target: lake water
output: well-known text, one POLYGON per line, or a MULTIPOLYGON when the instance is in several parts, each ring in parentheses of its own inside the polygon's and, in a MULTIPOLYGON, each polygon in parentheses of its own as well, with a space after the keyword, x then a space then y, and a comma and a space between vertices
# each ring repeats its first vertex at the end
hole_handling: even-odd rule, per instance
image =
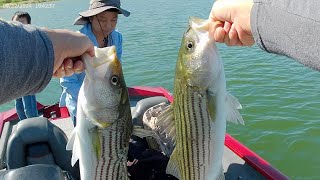
MULTIPOLYGON (((219 44, 218 48, 224 61, 228 91, 237 97, 243 106, 241 113, 245 121, 246 126, 228 124, 226 131, 264 158, 281 171, 293 179, 320 179, 320 157, 318 153, 320 149, 320 99, 318 91, 320 87, 320 74, 299 64, 293 60, 281 56, 269 54, 256 47, 247 48, 229 47, 219 44)), ((197 1, 183 0, 170 1, 166 0, 137 0, 131 1, 122 1, 122 7, 130 11, 132 15, 127 18, 120 16, 117 27, 124 37, 123 52, 123 65, 125 78, 128 86, 138 85, 143 86, 162 86, 172 92, 175 64, 182 35, 187 25, 189 16, 196 16, 207 19, 213 2, 206 0, 197 1)), ((87 9, 89 0, 64 0, 50 3, 55 5, 51 8, 45 8, 34 5, 30 8, 20 9, 13 8, 7 9, 0 9, 0 17, 9 21, 15 11, 20 10, 28 11, 32 17, 32 24, 52 28, 63 28, 78 30, 81 26, 72 26, 73 22, 79 12, 87 9)), ((61 92, 57 78, 52 80, 47 88, 41 93, 37 95, 37 99, 43 104, 51 104, 58 101, 61 92)), ((0 106, 0 112, 14 107, 12 102, 0 106)))

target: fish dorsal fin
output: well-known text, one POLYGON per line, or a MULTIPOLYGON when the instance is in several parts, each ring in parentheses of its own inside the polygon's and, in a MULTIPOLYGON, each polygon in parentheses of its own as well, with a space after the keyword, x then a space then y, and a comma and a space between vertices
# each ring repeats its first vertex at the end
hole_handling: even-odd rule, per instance
POLYGON ((175 144, 175 140, 176 134, 174 117, 173 110, 173 106, 171 105, 166 105, 163 109, 158 107, 163 105, 162 103, 153 107, 152 107, 146 111, 143 118, 144 124, 144 128, 140 126, 134 126, 133 129, 133 135, 135 135, 141 138, 148 137, 152 137, 156 142, 159 146, 159 147, 165 155, 170 156, 174 148, 175 144))
MULTIPOLYGON (((137 136, 142 138, 145 137, 153 137, 156 139, 160 138, 154 134, 165 134, 167 138, 170 138, 174 144, 175 138, 175 124, 173 110, 173 106, 171 105, 169 105, 161 112, 157 118, 155 125, 157 127, 152 130, 148 130, 140 128, 142 127, 136 126, 134 127, 133 134, 137 136)), ((153 113, 151 112, 150 112, 151 114, 153 113)))
POLYGON ((175 122, 173 108, 173 104, 171 104, 168 106, 161 112, 157 118, 156 127, 157 132, 158 132, 161 134, 165 134, 166 138, 170 138, 172 143, 175 144, 175 135, 176 137, 175 130, 175 122))
POLYGON ((140 137, 140 138, 151 137, 156 138, 154 139, 158 138, 155 133, 151 130, 144 129, 140 126, 133 126, 133 130, 132 135, 134 135, 140 137))
POLYGON ((166 173, 169 174, 173 175, 174 176, 179 179, 180 179, 180 174, 179 165, 178 161, 179 163, 179 157, 177 149, 175 148, 173 151, 172 155, 171 155, 166 169, 166 173))
POLYGON ((242 107, 237 98, 232 95, 229 93, 227 93, 226 100, 227 117, 227 121, 232 122, 237 124, 239 123, 243 125, 244 125, 244 121, 241 115, 238 110, 241 109, 242 109, 242 107))

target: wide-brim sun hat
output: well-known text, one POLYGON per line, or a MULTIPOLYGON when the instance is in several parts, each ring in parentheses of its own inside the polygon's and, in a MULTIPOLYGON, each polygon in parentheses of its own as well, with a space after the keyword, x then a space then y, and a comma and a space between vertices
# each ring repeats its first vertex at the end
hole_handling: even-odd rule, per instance
POLYGON ((83 25, 87 23, 90 17, 98 14, 109 9, 117 9, 119 12, 119 14, 123 14, 126 18, 127 17, 130 15, 130 12, 121 8, 120 6, 121 6, 120 0, 91 0, 90 3, 88 10, 87 10, 78 14, 81 15, 75 20, 74 25, 83 25))

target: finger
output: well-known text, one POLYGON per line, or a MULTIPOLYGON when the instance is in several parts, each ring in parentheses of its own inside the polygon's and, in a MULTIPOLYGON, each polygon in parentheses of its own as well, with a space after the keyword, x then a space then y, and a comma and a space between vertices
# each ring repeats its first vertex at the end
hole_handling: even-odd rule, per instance
POLYGON ((61 65, 56 71, 53 75, 53 77, 57 77, 58 78, 66 76, 65 75, 64 65, 61 65))
POLYGON ((73 69, 75 73, 80 73, 84 71, 85 67, 83 62, 81 61, 75 61, 74 64, 73 69))
POLYGON ((223 42, 228 46, 232 46, 230 44, 230 40, 228 35, 225 35, 224 40, 223 38, 223 42))
POLYGON ((64 64, 65 74, 65 76, 70 76, 74 74, 73 67, 73 61, 70 59, 66 59, 68 60, 65 60, 63 64, 64 64))
POLYGON ((241 28, 242 27, 238 25, 236 26, 235 27, 236 31, 238 34, 239 39, 244 46, 252 46, 254 43, 254 39, 252 35, 247 33, 241 28))
POLYGON ((92 57, 96 56, 95 55, 94 47, 92 46, 90 46, 87 51, 88 54, 92 57))
POLYGON ((234 46, 237 45, 240 40, 239 39, 238 34, 235 28, 235 26, 233 23, 228 34, 229 38, 230 42, 229 40, 230 46, 234 46))
POLYGON ((229 42, 234 46, 244 46, 244 44, 242 43, 238 32, 236 26, 234 26, 234 28, 232 30, 231 34, 229 35, 230 37, 230 39, 235 39, 231 41, 235 41, 233 42, 229 42))
POLYGON ((56 73, 55 72, 52 76, 52 77, 57 78, 61 78, 59 77, 58 77, 56 73))
POLYGON ((216 29, 214 36, 215 41, 218 42, 223 43, 224 41, 225 36, 226 34, 223 28, 221 27, 220 27, 216 29))
POLYGON ((226 33, 228 34, 231 28, 232 24, 229 22, 225 22, 224 25, 224 27, 223 27, 226 33))
POLYGON ((94 45, 91 40, 90 41, 88 37, 87 39, 86 46, 87 44, 86 51, 85 52, 80 55, 82 55, 86 53, 87 53, 92 57, 94 57, 95 56, 94 45))
POLYGON ((223 28, 224 24, 223 22, 219 21, 217 21, 213 22, 209 21, 209 35, 212 37, 214 37, 214 35, 216 31, 217 28, 223 28))

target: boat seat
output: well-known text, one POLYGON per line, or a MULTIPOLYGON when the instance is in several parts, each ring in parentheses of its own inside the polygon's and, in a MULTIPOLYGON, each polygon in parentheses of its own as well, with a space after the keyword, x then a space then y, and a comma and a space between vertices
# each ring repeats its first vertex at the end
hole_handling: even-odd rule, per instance
POLYGON ((163 102, 167 102, 168 104, 168 99, 162 96, 153 96, 155 97, 151 97, 143 99, 137 102, 135 109, 132 112, 132 120, 133 124, 139 126, 143 126, 143 116, 146 110, 147 110, 151 107, 163 102))
POLYGON ((1 169, 0 172, 0 179, 3 180, 5 175, 9 172, 5 169, 1 169))
POLYGON ((39 164, 56 165, 65 171, 69 172, 74 178, 79 179, 79 170, 78 166, 72 167, 71 162, 72 152, 66 150, 67 138, 64 132, 59 128, 43 117, 38 117, 34 118, 31 118, 21 121, 17 124, 16 128, 12 133, 8 141, 6 154, 7 166, 8 170, 24 167, 30 165, 39 164))
POLYGON ((3 176, 2 180, 22 180, 20 179, 27 180, 42 179, 59 180, 63 180, 68 179, 66 180, 70 180, 73 178, 69 178, 58 166, 52 165, 41 164, 37 164, 35 165, 31 165, 11 170, 10 170, 3 176))

